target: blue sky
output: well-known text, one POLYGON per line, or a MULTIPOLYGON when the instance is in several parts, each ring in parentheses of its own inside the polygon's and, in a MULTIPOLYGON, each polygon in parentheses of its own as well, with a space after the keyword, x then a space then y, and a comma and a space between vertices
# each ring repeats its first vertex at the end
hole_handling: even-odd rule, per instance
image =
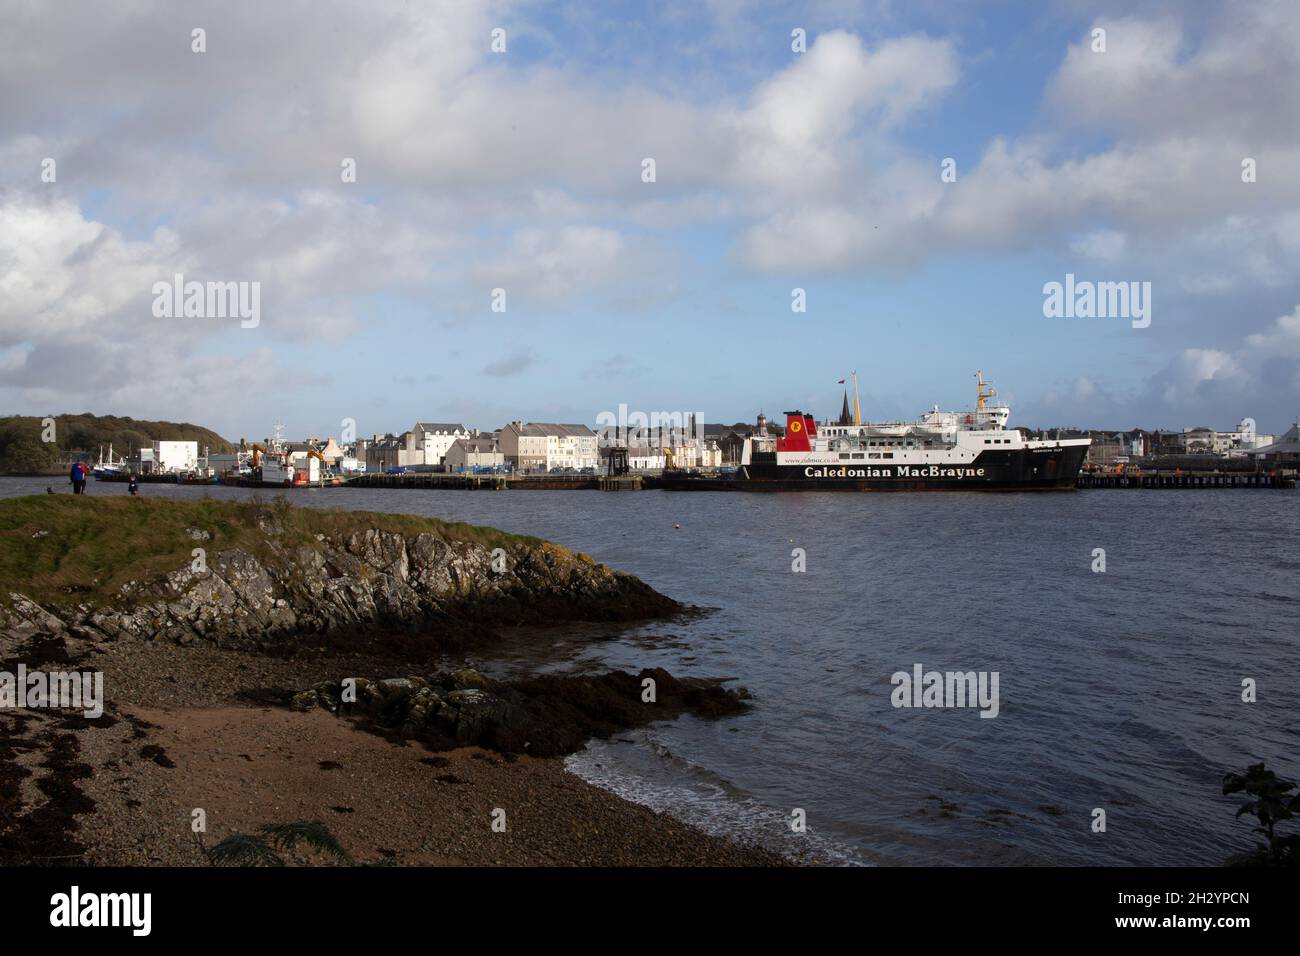
POLYGON ((839 412, 838 379, 859 370, 866 414, 885 418, 971 404, 977 368, 1013 403, 1013 424, 1228 428, 1247 415, 1278 432, 1300 414, 1300 184, 1300 7, 1292 3, 951 3, 824 0, 804 5, 725 0, 703 3, 254 3, 138 4, 126 9, 0 1, 0 265, 0 412, 90 411, 202 422, 233 438, 265 436, 277 418, 294 434, 336 434, 352 418, 362 434, 407 429, 415 420, 455 420, 490 429, 512 418, 593 422, 606 409, 701 410, 707 420, 730 422, 799 405, 821 416, 839 412), (256 329, 220 318, 155 318, 150 287, 180 271, 190 280, 260 282, 263 312, 256 329), (1044 318, 1043 285, 1065 278, 1152 283, 1152 325, 1135 330, 1125 318, 1044 318), (342 158, 357 160, 357 182, 340 180, 342 158), (791 289, 806 290, 807 312, 791 312, 791 289), (1242 158, 1257 161, 1257 181, 1241 182, 1242 158), (492 289, 506 289, 506 313, 490 310, 492 289), (641 181, 642 158, 656 159, 656 182, 641 181), (807 52, 791 51, 793 28, 807 31, 807 52), (956 182, 939 179, 944 158, 956 160, 956 182), (57 181, 41 180, 43 159, 57 160, 57 181), (506 52, 489 49, 496 27, 506 30, 506 52), (205 29, 206 52, 191 50, 193 28, 205 29))

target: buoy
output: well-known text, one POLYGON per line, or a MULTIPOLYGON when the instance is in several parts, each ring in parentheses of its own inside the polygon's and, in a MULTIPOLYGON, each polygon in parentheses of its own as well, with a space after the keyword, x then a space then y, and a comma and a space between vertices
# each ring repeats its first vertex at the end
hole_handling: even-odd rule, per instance
POLYGON ((680 529, 681 525, 677 523, 674 523, 674 528, 676 529, 680 529))

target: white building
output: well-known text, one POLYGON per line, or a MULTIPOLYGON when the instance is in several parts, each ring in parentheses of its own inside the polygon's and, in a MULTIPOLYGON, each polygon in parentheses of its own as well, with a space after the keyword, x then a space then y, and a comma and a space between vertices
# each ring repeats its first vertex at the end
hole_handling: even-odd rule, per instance
POLYGON ((1240 456, 1245 455, 1256 449, 1274 443, 1276 436, 1258 433, 1254 419, 1244 417, 1233 432, 1220 432, 1216 434, 1215 451, 1220 454, 1240 456))
POLYGON ((664 469, 666 465, 666 459, 662 449, 657 449, 641 446, 629 446, 627 449, 629 469, 633 471, 651 471, 664 469))
POLYGON ((1243 418, 1234 431, 1218 431, 1207 427, 1183 428, 1183 444, 1188 454, 1211 454, 1230 457, 1247 455, 1255 449, 1270 444, 1275 440, 1275 436, 1256 432, 1256 422, 1250 418, 1243 418))
POLYGON ((671 457, 671 467, 681 469, 706 469, 721 467, 723 455, 720 445, 713 440, 690 439, 685 441, 670 444, 665 450, 665 457, 671 457))
POLYGON ((599 462, 597 435, 587 425, 547 423, 524 423, 516 421, 506 425, 500 432, 499 446, 507 464, 519 471, 597 468, 599 462))
POLYGON ((443 459, 454 442, 471 436, 469 431, 463 424, 453 423, 417 422, 412 430, 416 451, 421 455, 420 459, 410 463, 435 466, 443 463, 443 459))
POLYGON ((294 474, 306 474, 308 482, 318 482, 322 476, 322 463, 318 458, 306 451, 294 451, 287 456, 288 464, 292 466, 294 474))
POLYGON ((159 473, 196 471, 198 463, 198 441, 153 441, 152 446, 154 463, 153 470, 159 473))

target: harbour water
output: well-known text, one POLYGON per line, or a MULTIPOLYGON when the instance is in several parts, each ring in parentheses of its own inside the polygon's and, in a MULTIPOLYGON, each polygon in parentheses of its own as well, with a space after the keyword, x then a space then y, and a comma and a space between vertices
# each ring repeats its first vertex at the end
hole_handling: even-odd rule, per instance
MULTIPOLYGON (((289 492, 295 504, 425 514, 545 537, 637 575, 668 595, 709 611, 686 618, 623 629, 607 626, 517 631, 480 666, 495 672, 663 667, 676 675, 729 676, 755 696, 748 714, 716 722, 684 718, 596 743, 569 760, 571 769, 605 787, 705 827, 831 862, 879 864, 1214 864, 1255 842, 1248 823, 1232 819, 1239 800, 1220 794, 1221 775, 1261 760, 1291 779, 1300 776, 1300 601, 1293 533, 1300 501, 1295 491, 1172 491, 1147 496, 1108 491, 1043 494, 724 494, 323 489, 289 492), (904 709, 891 706, 892 673, 925 670, 999 672, 1000 710, 996 719, 981 719, 978 709, 904 709), (808 834, 794 834, 788 824, 796 807, 806 813, 808 834), (1244 679, 1257 683, 1257 703, 1242 702, 1244 679), (791 571, 795 548, 806 551, 806 572, 791 571), (1106 832, 1093 832, 1094 810, 1105 810, 1106 832), (1092 571, 1097 548, 1105 549, 1106 573, 1092 571)), ((252 490, 151 484, 141 492, 156 497, 247 497, 252 490)), ((0 497, 66 489, 59 479, 0 479, 0 497)), ((126 495, 125 485, 91 484, 90 495, 126 495)))

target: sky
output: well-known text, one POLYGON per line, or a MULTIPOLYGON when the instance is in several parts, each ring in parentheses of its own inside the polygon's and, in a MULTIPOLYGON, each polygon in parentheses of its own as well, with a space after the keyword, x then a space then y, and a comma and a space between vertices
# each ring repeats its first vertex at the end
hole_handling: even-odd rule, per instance
POLYGON ((0 0, 0 414, 98 413, 201 423, 232 439, 265 437, 279 420, 291 436, 400 432, 423 420, 492 428, 514 419, 594 423, 603 411, 698 411, 706 421, 735 422, 798 407, 822 417, 839 414, 843 379, 858 371, 864 417, 881 420, 973 405, 977 369, 1012 406, 1012 425, 1232 429, 1244 416, 1276 434, 1300 415, 1300 2, 1018 2, 679 0, 583 3, 281 0, 62 2, 0 0), (1070 275, 1080 282, 1150 283, 1150 318, 1046 316, 1044 287, 1070 275), (216 315, 159 315, 157 283, 256 283, 257 323, 216 315))

